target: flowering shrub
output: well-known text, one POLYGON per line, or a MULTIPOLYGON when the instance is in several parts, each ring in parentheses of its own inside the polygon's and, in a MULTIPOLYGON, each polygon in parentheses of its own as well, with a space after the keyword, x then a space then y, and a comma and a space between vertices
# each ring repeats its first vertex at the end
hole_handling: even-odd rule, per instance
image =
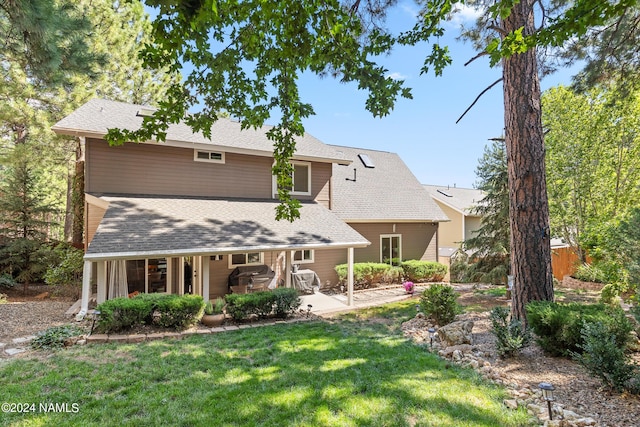
POLYGON ((413 282, 409 281, 405 281, 403 284, 403 286, 407 293, 413 293, 414 291, 415 286, 413 282))

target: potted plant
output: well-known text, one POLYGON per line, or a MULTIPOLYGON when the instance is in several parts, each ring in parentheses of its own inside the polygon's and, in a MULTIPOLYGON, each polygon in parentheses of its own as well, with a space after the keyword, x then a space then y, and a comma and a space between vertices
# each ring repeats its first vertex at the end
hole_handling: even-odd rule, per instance
POLYGON ((208 301, 205 305, 204 313, 201 319, 201 323, 208 327, 212 327, 221 325, 225 319, 224 308, 225 304, 224 299, 218 297, 215 301, 215 304, 210 301, 208 301))

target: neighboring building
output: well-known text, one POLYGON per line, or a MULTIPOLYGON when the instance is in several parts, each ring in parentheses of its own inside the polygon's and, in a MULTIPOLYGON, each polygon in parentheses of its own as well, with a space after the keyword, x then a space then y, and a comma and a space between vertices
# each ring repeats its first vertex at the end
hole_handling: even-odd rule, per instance
POLYGON ((480 228, 481 224, 481 217, 472 212, 473 208, 481 201, 485 194, 480 190, 446 186, 424 185, 424 188, 428 191, 432 198, 444 212, 451 221, 441 224, 439 228, 439 247, 442 248, 442 253, 450 253, 460 247, 460 243, 474 236, 474 232, 480 228))
MULTIPOLYGON (((327 145, 307 134, 296 140, 292 194, 302 202, 301 218, 292 222, 275 220, 276 186, 271 170, 273 163, 273 146, 266 136, 267 126, 260 130, 241 130, 239 123, 224 118, 214 124, 210 140, 183 124, 169 126, 165 142, 130 143, 112 148, 103 140, 108 128, 137 129, 142 122, 146 107, 97 99, 89 102, 53 126, 55 133, 80 137, 85 157, 85 268, 81 314, 88 309, 91 282, 95 280, 98 303, 110 298, 135 292, 195 293, 211 299, 228 293, 227 278, 234 269, 266 265, 275 272, 272 285, 291 285, 291 271, 293 263, 315 271, 323 285, 336 283, 335 264, 359 261, 391 261, 395 259, 437 259, 438 223, 447 218, 434 203, 423 203, 427 193, 396 154, 327 145)), ((349 282, 349 297, 352 293, 352 278, 349 282)))

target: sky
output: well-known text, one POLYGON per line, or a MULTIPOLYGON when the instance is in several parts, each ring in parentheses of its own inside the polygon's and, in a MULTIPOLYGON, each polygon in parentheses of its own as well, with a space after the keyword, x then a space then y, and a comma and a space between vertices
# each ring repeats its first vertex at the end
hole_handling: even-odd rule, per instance
MULTIPOLYGON (((449 47, 454 63, 443 70, 443 76, 436 77, 433 73, 420 75, 420 69, 431 48, 425 44, 413 47, 396 47, 390 55, 379 60, 389 71, 388 75, 405 81, 405 85, 412 88, 413 100, 399 98, 390 114, 382 118, 374 118, 365 108, 367 92, 357 90, 357 83, 344 84, 330 77, 321 78, 309 72, 303 75, 298 82, 302 101, 312 105, 315 114, 303 122, 306 131, 327 144, 339 145, 394 152, 398 154, 421 183, 425 184, 473 188, 476 183, 475 170, 489 139, 503 136, 504 132, 502 82, 484 94, 460 122, 455 123, 478 95, 501 76, 500 68, 490 68, 488 58, 481 58, 466 66, 463 64, 478 54, 471 45, 457 40, 460 21, 473 22, 475 15, 470 8, 458 13, 455 20, 447 24, 447 32, 438 42, 449 47)), ((397 6, 390 10, 388 16, 388 27, 393 31, 411 29, 415 23, 418 9, 411 0, 400 0, 397 6)), ((570 85, 572 70, 562 70, 540 82, 542 90, 561 84, 570 85)), ((265 124, 277 124, 277 118, 273 118, 265 124)), ((155 16, 153 10, 147 7, 146 11, 155 16)))
MULTIPOLYGON (((476 181, 475 171, 486 145, 491 143, 488 139, 502 136, 504 127, 502 83, 500 83, 483 95, 475 105, 457 125, 457 120, 483 90, 502 76, 499 68, 490 69, 488 58, 481 58, 464 67, 464 63, 476 55, 471 44, 456 41, 458 23, 452 22, 439 44, 449 46, 454 63, 445 69, 442 76, 437 77, 432 73, 420 75, 420 69, 430 50, 430 46, 396 48, 383 62, 391 75, 405 80, 407 86, 412 88, 413 100, 400 99, 391 114, 383 118, 374 118, 365 108, 366 92, 358 90, 356 84, 343 84, 329 77, 322 79, 309 73, 300 80, 300 91, 303 101, 311 103, 316 114, 304 122, 306 131, 327 144, 343 145, 395 152, 401 157, 421 183, 426 184, 473 188, 476 181)), ((401 27, 407 29, 413 26, 416 10, 412 3, 403 2, 389 14, 390 28, 401 27)), ((571 72, 564 70, 541 81, 542 90, 560 84, 571 84, 571 72)), ((472 13, 462 15, 472 19, 472 13)))

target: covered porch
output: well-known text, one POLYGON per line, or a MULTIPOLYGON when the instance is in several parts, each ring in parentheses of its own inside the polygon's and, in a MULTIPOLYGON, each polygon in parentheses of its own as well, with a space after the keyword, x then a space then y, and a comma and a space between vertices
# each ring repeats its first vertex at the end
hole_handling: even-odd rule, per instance
POLYGON ((291 287, 293 264, 300 254, 333 250, 345 251, 350 273, 348 279, 348 304, 353 304, 353 248, 362 248, 371 243, 322 205, 314 202, 302 203, 301 218, 292 222, 275 220, 275 208, 278 204, 278 200, 212 199, 181 197, 163 197, 109 196, 101 195, 98 199, 106 208, 85 253, 83 284, 80 316, 86 315, 94 282, 96 286, 96 301, 100 303, 111 298, 130 294, 133 288, 137 292, 195 293, 207 299, 225 293, 221 287, 222 280, 233 266, 243 262, 268 265, 276 271, 276 285, 291 287), (135 274, 135 285, 130 287, 128 277, 135 274), (128 281, 124 284, 122 276, 128 281))

